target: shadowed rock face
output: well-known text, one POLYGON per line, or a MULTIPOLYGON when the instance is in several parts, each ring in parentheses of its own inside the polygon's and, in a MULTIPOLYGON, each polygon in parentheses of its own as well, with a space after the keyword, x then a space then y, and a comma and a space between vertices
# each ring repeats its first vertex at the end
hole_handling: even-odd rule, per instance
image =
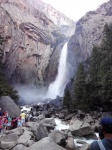
MULTIPOLYGON (((55 65, 53 65, 52 61, 50 61, 55 51, 57 50, 57 56, 59 56, 60 52, 59 47, 62 48, 62 46, 71 34, 75 28, 73 30, 74 22, 69 19, 62 14, 58 12, 58 17, 60 17, 61 18, 54 21, 53 21, 50 15, 53 10, 49 10, 50 5, 49 7, 48 5, 43 3, 42 1, 38 0, 38 3, 36 3, 35 7, 31 5, 28 1, 29 0, 0 0, 0 33, 6 40, 2 47, 3 51, 3 57, 2 62, 4 63, 5 67, 5 73, 9 79, 13 81, 13 83, 20 83, 31 84, 42 85, 51 81, 52 73, 52 68, 56 74, 57 66, 59 57, 56 57, 55 61, 55 65), (66 27, 66 33, 64 30, 65 28, 62 28, 62 26, 66 27), (40 10, 42 9, 43 11, 42 7, 44 8, 44 12, 40 10), (73 27, 70 30, 69 25, 73 27), (63 30, 65 32, 65 36, 63 33, 63 30), (61 19, 66 21, 60 21, 61 19), (46 7, 47 11, 45 11, 46 7), (49 12, 48 14, 46 13, 49 12), (69 35, 68 33, 69 30, 69 35)), ((53 78, 57 75, 55 74, 53 78)), ((57 11, 54 8, 55 12, 57 11)))
POLYGON ((112 1, 110 0, 109 2, 105 3, 99 7, 96 11, 91 11, 89 12, 78 21, 76 25, 76 29, 75 33, 70 39, 68 44, 68 48, 69 56, 68 58, 69 66, 68 66, 71 70, 71 75, 73 78, 73 76, 76 72, 79 62, 83 62, 84 61, 91 55, 92 49, 94 45, 100 45, 101 43, 102 37, 103 39, 102 33, 105 23, 109 23, 108 24, 112 23, 112 1))

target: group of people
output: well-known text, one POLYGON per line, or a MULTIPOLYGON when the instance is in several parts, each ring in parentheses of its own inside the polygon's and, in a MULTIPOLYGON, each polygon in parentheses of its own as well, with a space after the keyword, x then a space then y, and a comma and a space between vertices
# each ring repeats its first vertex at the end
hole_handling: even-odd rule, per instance
POLYGON ((32 108, 31 111, 29 114, 27 114, 23 112, 19 115, 21 116, 15 117, 13 117, 9 116, 8 111, 4 112, 3 111, 2 113, 0 108, 0 134, 1 132, 1 131, 13 129, 19 127, 25 126, 27 121, 31 121, 31 120, 33 116, 32 115, 32 108))

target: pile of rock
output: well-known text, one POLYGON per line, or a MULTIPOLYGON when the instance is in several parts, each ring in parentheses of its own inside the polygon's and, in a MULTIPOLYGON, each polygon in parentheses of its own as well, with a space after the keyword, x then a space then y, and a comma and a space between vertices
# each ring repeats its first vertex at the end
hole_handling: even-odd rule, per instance
MULTIPOLYGON (((0 150, 2 149, 9 150, 38 150, 36 149, 43 150, 63 150, 65 149, 70 150, 74 150, 79 149, 75 146, 74 141, 75 136, 83 136, 93 134, 93 131, 91 126, 87 123, 81 121, 77 119, 74 123, 70 125, 69 129, 60 131, 58 130, 54 130, 56 125, 55 120, 54 118, 44 118, 46 117, 42 114, 37 117, 35 115, 35 120, 31 122, 27 122, 26 127, 21 127, 11 130, 7 131, 6 129, 5 133, 1 136, 0 143, 0 150)), ((87 143, 86 146, 88 145, 89 148, 89 146, 87 143)), ((70 121, 73 122, 73 120, 70 121)))
MULTIPOLYGON (((84 140, 81 139, 83 138, 90 140, 88 139, 97 139, 93 129, 99 122, 102 116, 107 115, 106 113, 102 112, 92 112, 89 114, 84 113, 80 110, 75 111, 70 113, 65 109, 61 107, 58 107, 52 104, 45 104, 43 105, 36 105, 32 106, 33 112, 34 114, 33 121, 27 122, 25 127, 21 127, 11 130, 6 130, 0 139, 0 150, 52 150, 88 150, 90 145, 84 140), (60 130, 56 130, 56 125, 55 118, 61 119, 62 123, 66 125, 67 124, 69 124, 69 127, 65 129, 60 130), (79 139, 81 140, 76 140, 79 139)), ((31 108, 31 106, 28 107, 31 108)))

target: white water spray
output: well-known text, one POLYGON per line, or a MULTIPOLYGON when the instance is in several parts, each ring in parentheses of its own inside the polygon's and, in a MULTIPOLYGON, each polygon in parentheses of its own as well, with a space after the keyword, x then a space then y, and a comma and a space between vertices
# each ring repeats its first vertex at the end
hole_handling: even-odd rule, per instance
POLYGON ((65 87, 68 81, 67 77, 66 76, 66 69, 67 55, 67 43, 66 43, 63 48, 60 56, 59 64, 58 69, 58 73, 56 78, 54 82, 51 83, 48 89, 48 91, 46 95, 46 98, 49 98, 54 99, 58 96, 62 97, 63 96, 65 87))

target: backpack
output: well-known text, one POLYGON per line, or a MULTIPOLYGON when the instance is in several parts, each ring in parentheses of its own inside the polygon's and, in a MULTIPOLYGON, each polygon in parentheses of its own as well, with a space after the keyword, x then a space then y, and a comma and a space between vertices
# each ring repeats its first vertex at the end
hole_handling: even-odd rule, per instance
POLYGON ((98 140, 97 142, 101 150, 106 150, 106 149, 103 144, 101 140, 98 140))

